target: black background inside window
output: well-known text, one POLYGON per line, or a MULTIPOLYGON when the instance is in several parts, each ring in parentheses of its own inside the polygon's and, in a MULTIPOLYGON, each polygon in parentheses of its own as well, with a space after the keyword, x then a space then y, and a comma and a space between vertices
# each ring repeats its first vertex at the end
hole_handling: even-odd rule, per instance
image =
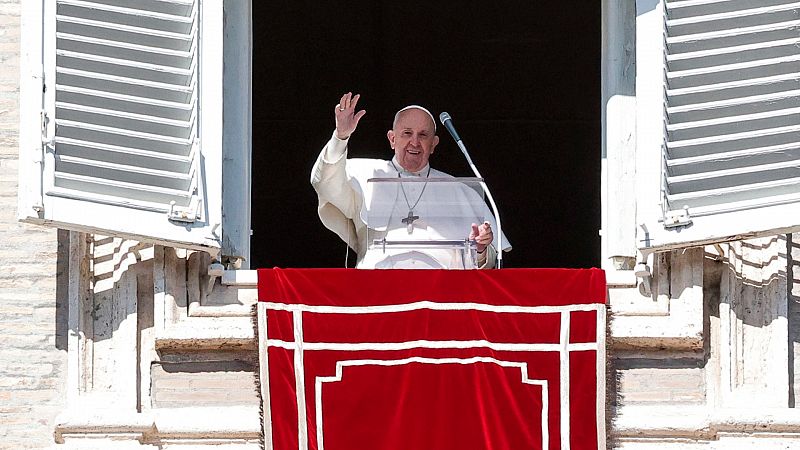
MULTIPOLYGON (((343 267, 346 245, 323 226, 317 215, 317 198, 309 182, 311 166, 334 129, 333 110, 343 92, 361 93, 360 107, 368 111, 350 141, 349 157, 391 158, 386 135, 396 110, 408 104, 423 104, 435 114, 448 110, 474 161, 491 188, 499 208, 505 233, 515 248, 505 258, 505 267, 592 267, 600 264, 600 2, 582 0, 481 2, 477 1, 388 2, 369 0, 338 2, 303 1, 253 2, 253 158, 251 267, 343 267)), ((431 160, 433 167, 457 176, 473 176, 449 134, 439 127, 441 142, 431 160)), ((350 268, 355 262, 351 251, 350 268)))

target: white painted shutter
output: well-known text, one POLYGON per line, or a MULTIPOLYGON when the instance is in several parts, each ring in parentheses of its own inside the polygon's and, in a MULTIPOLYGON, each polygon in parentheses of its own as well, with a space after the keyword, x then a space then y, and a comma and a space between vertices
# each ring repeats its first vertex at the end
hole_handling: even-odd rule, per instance
MULTIPOLYGON (((220 246, 221 229, 220 138, 204 142, 204 136, 221 137, 221 130, 201 135, 202 123, 221 128, 221 121, 201 120, 201 105, 209 101, 202 94, 221 91, 221 85, 214 86, 221 75, 200 71, 208 67, 222 74, 222 52, 201 53, 201 31, 200 0, 50 0, 43 7, 42 67, 44 75, 44 116, 41 202, 19 206, 23 220, 55 224, 63 228, 113 234, 196 248, 213 249, 220 246)), ((222 107, 209 105, 210 117, 222 107)), ((221 29, 221 8, 217 20, 221 29)))
POLYGON ((639 242, 642 247, 660 248, 691 245, 794 230, 800 222, 800 64, 800 2, 785 0, 668 0, 663 4, 665 13, 664 72, 664 133, 661 178, 661 218, 645 226, 647 232, 639 242))

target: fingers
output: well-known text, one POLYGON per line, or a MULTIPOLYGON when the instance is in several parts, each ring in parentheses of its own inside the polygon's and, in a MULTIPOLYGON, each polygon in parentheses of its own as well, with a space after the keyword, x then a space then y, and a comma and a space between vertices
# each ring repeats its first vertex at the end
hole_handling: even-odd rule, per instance
POLYGON ((493 235, 489 234, 490 235, 480 235, 474 239, 477 244, 486 245, 490 244, 493 240, 493 235))
POLYGON ((490 243, 493 236, 493 233, 490 222, 485 222, 479 226, 473 222, 471 225, 470 239, 484 239, 488 238, 490 243))
POLYGON ((360 93, 353 96, 351 92, 348 92, 341 97, 340 102, 336 106, 339 111, 347 111, 350 113, 354 112, 358 101, 360 97, 360 93))
POLYGON ((366 111, 364 110, 362 110, 355 114, 354 119, 355 122, 357 126, 357 124, 360 120, 366 113, 366 111))
POLYGON ((477 238, 479 234, 479 229, 477 224, 473 223, 471 225, 471 231, 469 237, 470 240, 473 240, 477 238))
POLYGON ((341 98, 339 103, 336 107, 341 111, 345 110, 347 109, 347 105, 349 101, 349 98, 351 94, 350 92, 344 94, 341 98))
POLYGON ((355 113, 355 108, 360 97, 360 93, 353 96, 352 92, 348 92, 341 96, 339 103, 335 107, 334 113, 336 124, 336 134, 339 139, 347 139, 353 133, 361 118, 367 113, 364 109, 355 113))
POLYGON ((476 249, 479 253, 483 253, 485 249, 493 240, 493 236, 489 222, 485 222, 479 226, 475 223, 471 223, 471 231, 469 237, 470 240, 474 240, 476 244, 476 249))
POLYGON ((360 99, 360 94, 356 94, 355 96, 352 96, 352 93, 348 92, 341 97, 340 102, 336 105, 335 110, 335 115, 338 117, 346 116, 344 117, 356 115, 356 119, 358 119, 366 113, 364 110, 355 113, 355 109, 359 99, 360 99))
POLYGON ((479 233, 475 239, 478 244, 489 245, 493 240, 493 233, 490 222, 485 222, 478 227, 477 226, 479 233))

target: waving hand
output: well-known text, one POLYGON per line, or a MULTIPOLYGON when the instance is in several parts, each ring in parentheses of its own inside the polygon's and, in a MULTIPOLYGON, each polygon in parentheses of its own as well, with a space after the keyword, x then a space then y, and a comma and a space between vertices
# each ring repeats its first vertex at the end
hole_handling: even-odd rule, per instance
POLYGON ((366 110, 356 111, 356 106, 360 97, 360 94, 353 95, 349 92, 342 96, 340 101, 335 108, 336 135, 340 140, 348 139, 355 130, 361 118, 366 114, 366 110))

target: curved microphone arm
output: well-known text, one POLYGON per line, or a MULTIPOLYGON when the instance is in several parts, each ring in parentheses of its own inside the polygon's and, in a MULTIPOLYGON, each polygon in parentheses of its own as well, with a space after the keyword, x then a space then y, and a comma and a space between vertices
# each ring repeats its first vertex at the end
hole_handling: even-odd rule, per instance
MULTIPOLYGON (((485 194, 488 199, 494 215, 497 226, 497 243, 498 241, 496 267, 502 269, 503 249, 503 237, 500 214, 493 197, 485 182, 481 180, 480 184, 485 194)), ((477 178, 483 178, 471 158, 463 142, 457 133, 453 125, 450 115, 446 112, 442 112, 439 117, 441 122, 450 133, 459 148, 465 157, 469 166, 477 178)))
MULTIPOLYGON (((498 244, 497 253, 497 268, 502 268, 503 247, 503 236, 500 215, 493 197, 485 182, 481 180, 480 184, 489 201, 491 207, 495 216, 495 220, 497 225, 497 240, 498 244)), ((456 142, 466 158, 468 163, 477 178, 483 178, 474 164, 471 159, 466 148, 461 140, 456 142)))

